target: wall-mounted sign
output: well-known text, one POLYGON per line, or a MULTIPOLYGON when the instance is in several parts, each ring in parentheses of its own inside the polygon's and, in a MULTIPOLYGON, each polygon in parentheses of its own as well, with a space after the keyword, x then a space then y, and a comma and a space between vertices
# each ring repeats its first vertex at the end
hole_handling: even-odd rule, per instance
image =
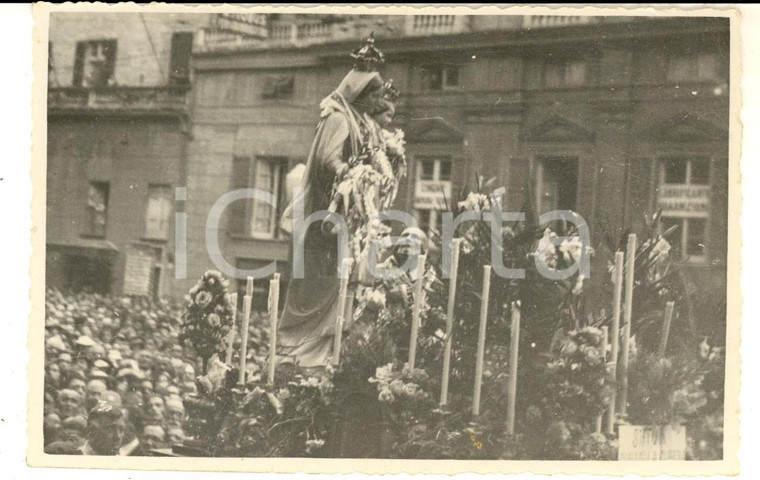
POLYGON ((214 18, 214 25, 217 29, 260 38, 266 38, 268 35, 268 19, 266 14, 251 14, 229 13, 217 14, 214 18))
POLYGON ((658 204, 659 208, 663 210, 663 216, 684 217, 705 217, 709 216, 710 206, 710 187, 706 185, 660 185, 659 190, 658 204))
POLYGON ((422 209, 445 208, 447 203, 452 201, 451 193, 452 185, 450 181, 427 180, 417 180, 415 187, 414 209, 422 209))
POLYGON ((681 425, 651 426, 621 425, 619 429, 619 440, 618 460, 629 461, 678 460, 685 460, 686 444, 686 438, 685 427, 681 425))
POLYGON ((132 295, 152 295, 155 288, 153 274, 153 268, 160 259, 160 250, 157 251, 156 247, 149 245, 134 244, 129 246, 126 256, 124 275, 124 281, 123 290, 125 294, 132 295))

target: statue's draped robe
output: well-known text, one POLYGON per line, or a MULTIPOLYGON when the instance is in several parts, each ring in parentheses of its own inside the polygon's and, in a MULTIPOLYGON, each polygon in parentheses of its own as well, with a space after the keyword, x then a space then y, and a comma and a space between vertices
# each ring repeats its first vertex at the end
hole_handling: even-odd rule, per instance
MULTIPOLYGON (((294 275, 289 284, 284 307, 278 331, 280 354, 293 361, 300 367, 321 367, 326 365, 331 357, 338 311, 339 282, 338 273, 338 236, 323 233, 320 220, 308 225, 304 239, 303 272, 305 278, 298 278, 294 275)), ((374 77, 379 77, 378 73, 350 71, 332 95, 324 99, 321 104, 321 118, 307 163, 301 192, 294 201, 303 201, 304 220, 313 213, 328 210, 335 176, 345 166, 352 155, 357 155, 366 140, 368 129, 365 120, 350 104, 374 77)), ((291 251, 290 259, 293 266, 295 257, 291 251)))

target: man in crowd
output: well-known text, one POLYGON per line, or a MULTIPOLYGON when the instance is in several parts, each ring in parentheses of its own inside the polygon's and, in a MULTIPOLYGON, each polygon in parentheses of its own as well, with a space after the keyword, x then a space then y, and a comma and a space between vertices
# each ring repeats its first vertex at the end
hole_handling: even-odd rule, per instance
POLYGON ((54 454, 132 455, 151 454, 151 450, 183 442, 185 415, 183 400, 195 392, 195 369, 199 362, 191 349, 182 347, 177 339, 183 311, 182 304, 137 297, 110 297, 89 293, 64 293, 57 290, 47 290, 46 306, 45 406, 44 433, 45 452, 54 454))

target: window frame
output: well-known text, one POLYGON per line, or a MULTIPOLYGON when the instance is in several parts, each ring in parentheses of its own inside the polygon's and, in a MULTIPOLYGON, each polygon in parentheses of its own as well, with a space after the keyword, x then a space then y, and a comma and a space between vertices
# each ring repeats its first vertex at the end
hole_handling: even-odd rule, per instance
POLYGON ((80 88, 85 88, 96 89, 109 87, 109 80, 115 76, 118 50, 118 38, 102 38, 98 39, 81 40, 76 42, 74 67, 73 68, 72 86, 80 88), (103 84, 98 84, 88 85, 86 76, 87 68, 88 49, 92 46, 102 44, 105 51, 110 48, 109 53, 105 55, 106 67, 107 74, 103 84))
POLYGON ((85 206, 85 230, 82 234, 83 237, 92 238, 107 238, 108 228, 108 212, 110 204, 110 183, 106 181, 89 180, 87 184, 87 190, 85 206), (95 219, 97 212, 95 206, 90 204, 90 194, 93 188, 104 188, 103 195, 104 200, 103 205, 103 220, 102 231, 96 231, 95 224, 95 219))
POLYGON ((455 90, 461 88, 461 70, 460 65, 445 63, 437 63, 424 66, 421 80, 422 82, 422 92, 435 92, 451 90, 455 90), (440 88, 431 88, 426 80, 426 75, 430 72, 434 72, 438 74, 440 79, 440 88), (449 70, 453 70, 456 70, 456 84, 450 84, 450 75, 449 70))
POLYGON ((565 57, 551 58, 544 61, 541 72, 542 76, 542 84, 543 88, 550 89, 576 88, 589 86, 589 62, 587 58, 565 57), (583 79, 579 82, 569 82, 570 64, 578 64, 583 66, 583 79), (557 68, 560 80, 559 84, 551 85, 547 82, 548 77, 547 73, 550 68, 557 68))
MULTIPOLYGON (((442 154, 421 154, 415 156, 415 183, 414 194, 416 195, 417 191, 417 187, 421 182, 440 183, 446 182, 452 186, 453 159, 452 155, 442 154), (432 162, 433 166, 433 171, 432 178, 428 179, 423 179, 422 174, 424 170, 423 164, 429 164, 432 162), (441 179, 441 167, 443 163, 449 163, 449 179, 441 179)), ((443 210, 439 207, 432 207, 430 208, 414 208, 414 216, 419 227, 428 234, 430 230, 439 226, 438 221, 440 214, 443 210), (422 215, 428 215, 427 221, 428 227, 427 231, 420 226, 420 220, 422 215)), ((442 185, 442 190, 446 190, 442 185)))
MULTIPOLYGON (((660 194, 659 187, 666 186, 693 185, 707 188, 712 193, 713 175, 712 158, 705 155, 665 155, 658 158, 658 199, 660 194), (681 183, 666 183, 667 171, 667 162, 676 159, 686 162, 685 182, 681 183), (708 162, 708 183, 692 183, 692 166, 693 162, 708 162)), ((662 219, 670 219, 675 223, 679 224, 677 235, 679 234, 680 257, 675 260, 697 265, 709 264, 710 254, 710 241, 709 237, 711 226, 711 220, 709 211, 712 207, 711 197, 708 201, 708 213, 685 216, 676 216, 666 213, 662 213, 662 219), (690 221, 704 221, 702 240, 702 254, 688 254, 689 242, 689 225, 690 221)), ((658 225, 658 234, 663 234, 668 227, 661 220, 658 225)), ((675 240, 672 235, 670 241, 675 240)))
POLYGON ((278 225, 277 218, 281 205, 280 196, 283 185, 283 165, 287 165, 287 160, 285 157, 267 156, 254 156, 250 174, 252 175, 251 181, 254 189, 259 189, 258 183, 259 179, 259 168, 262 163, 267 163, 273 166, 272 177, 274 191, 270 192, 275 198, 275 206, 267 205, 271 210, 269 217, 270 227, 268 231, 264 232, 255 230, 256 214, 260 204, 257 200, 251 198, 250 209, 247 220, 249 224, 248 230, 251 238, 262 239, 275 239, 277 236, 278 225))
POLYGON ((149 183, 147 189, 146 202, 144 212, 144 226, 142 238, 146 240, 159 241, 168 241, 170 230, 171 214, 173 210, 172 205, 172 186, 168 184, 157 184, 149 183), (160 188, 165 189, 166 193, 165 199, 167 200, 166 204, 168 208, 167 212, 165 213, 166 225, 165 231, 159 232, 158 236, 153 234, 156 233, 149 230, 149 216, 148 211, 150 206, 151 194, 152 190, 160 188))

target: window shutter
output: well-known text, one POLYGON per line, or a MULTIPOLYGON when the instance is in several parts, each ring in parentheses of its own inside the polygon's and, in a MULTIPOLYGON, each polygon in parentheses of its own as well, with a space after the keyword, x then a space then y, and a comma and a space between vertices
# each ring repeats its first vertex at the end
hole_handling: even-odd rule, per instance
POLYGON ((190 63, 192 49, 193 37, 193 32, 175 32, 172 36, 171 44, 170 65, 170 84, 175 85, 185 85, 189 83, 190 63))
POLYGON ((104 46, 103 47, 104 54, 106 59, 104 67, 104 75, 103 77, 107 86, 109 82, 114 77, 116 60, 117 46, 117 40, 107 40, 103 42, 104 46))
MULTIPOLYGON (((246 200, 238 200, 231 203, 228 208, 229 215, 228 218, 228 230, 231 234, 238 235, 247 235, 249 231, 247 217, 248 207, 250 202, 247 198, 246 200)), ((233 190, 244 189, 249 187, 249 182, 251 159, 247 157, 235 157, 233 159, 231 185, 233 190)))
POLYGON ((81 87, 83 82, 84 61, 87 47, 87 42, 78 42, 76 46, 76 51, 75 55, 74 68, 72 83, 73 87, 81 87))

